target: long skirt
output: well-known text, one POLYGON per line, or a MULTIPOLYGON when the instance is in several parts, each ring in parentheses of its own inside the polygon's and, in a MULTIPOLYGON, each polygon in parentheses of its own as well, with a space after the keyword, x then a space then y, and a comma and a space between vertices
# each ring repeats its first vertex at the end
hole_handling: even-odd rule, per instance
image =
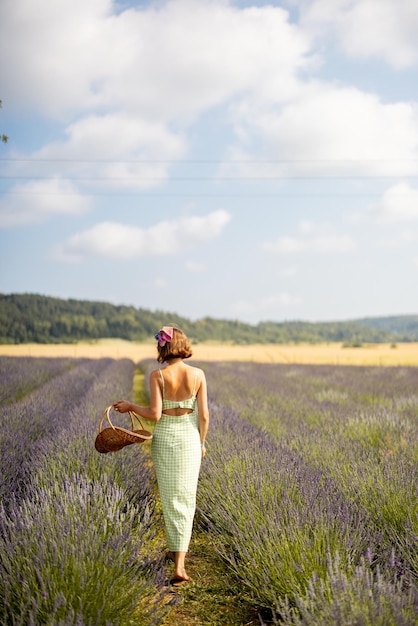
POLYGON ((196 497, 198 480, 201 463, 201 453, 200 438, 196 412, 180 416, 162 415, 154 430, 151 449, 163 511, 168 549, 172 551, 188 552, 196 506, 196 497))

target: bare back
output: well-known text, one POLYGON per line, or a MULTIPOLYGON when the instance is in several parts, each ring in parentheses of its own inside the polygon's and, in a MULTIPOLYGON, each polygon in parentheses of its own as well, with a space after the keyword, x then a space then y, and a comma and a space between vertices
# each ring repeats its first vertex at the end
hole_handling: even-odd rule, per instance
POLYGON ((160 370, 160 385, 163 401, 169 404, 170 402, 182 404, 184 406, 168 407, 164 407, 163 414, 175 416, 185 415, 194 411, 189 404, 197 395, 201 382, 200 369, 186 365, 181 362, 166 367, 160 370))

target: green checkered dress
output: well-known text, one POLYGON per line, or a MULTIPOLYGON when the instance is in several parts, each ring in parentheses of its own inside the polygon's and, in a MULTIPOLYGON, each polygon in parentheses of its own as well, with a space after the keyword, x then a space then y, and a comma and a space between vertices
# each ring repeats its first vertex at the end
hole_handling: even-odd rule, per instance
POLYGON ((192 396, 185 401, 172 401, 164 398, 164 376, 159 369, 162 381, 162 416, 155 426, 151 448, 152 456, 155 468, 165 524, 167 543, 169 551, 176 551, 187 552, 191 536, 196 505, 196 496, 198 479, 201 463, 201 453, 200 436, 198 428, 198 414, 196 392, 197 372, 192 396), (179 408, 192 409, 192 412, 178 416, 166 415, 164 409, 179 408))

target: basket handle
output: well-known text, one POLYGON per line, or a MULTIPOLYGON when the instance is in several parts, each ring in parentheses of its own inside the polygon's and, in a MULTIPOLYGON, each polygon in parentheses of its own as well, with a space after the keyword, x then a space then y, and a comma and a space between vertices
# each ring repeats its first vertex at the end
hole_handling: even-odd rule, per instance
POLYGON ((101 417, 101 419, 99 425, 98 432, 100 435, 101 429, 102 431, 103 422, 107 412, 107 409, 105 409, 101 417))
POLYGON ((144 426, 138 414, 133 411, 131 413, 131 421, 134 417, 138 421, 140 425, 142 430, 146 430, 144 428, 144 426))
MULTIPOLYGON (((103 413, 100 421, 99 428, 98 432, 100 433, 102 429, 104 418, 107 417, 107 419, 111 427, 115 430, 115 427, 112 422, 110 416, 110 412, 113 407, 114 409, 113 405, 109 405, 105 410, 103 413)), ((144 427, 141 421, 139 416, 134 412, 129 410, 129 414, 131 422, 131 426, 132 432, 134 429, 134 417, 138 421, 140 425, 142 430, 144 430, 144 427)))
MULTIPOLYGON (((109 405, 104 411, 101 418, 99 425, 98 433, 100 433, 102 429, 103 424, 105 417, 106 417, 111 427, 115 430, 115 428, 110 418, 110 412, 113 407, 113 405, 109 405)), ((131 421, 132 430, 134 430, 134 425, 133 418, 131 414, 131 412, 129 412, 130 417, 131 421)))

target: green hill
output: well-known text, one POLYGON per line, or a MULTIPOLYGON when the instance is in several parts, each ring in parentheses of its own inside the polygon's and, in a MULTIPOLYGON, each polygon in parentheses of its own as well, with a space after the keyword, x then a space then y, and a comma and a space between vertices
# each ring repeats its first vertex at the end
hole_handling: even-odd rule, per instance
POLYGON ((61 343, 112 337, 138 341, 148 340, 163 324, 172 323, 179 326, 196 342, 212 340, 241 344, 264 343, 330 342, 337 341, 351 344, 418 341, 418 315, 408 315, 335 322, 309 322, 299 321, 277 322, 263 322, 253 325, 237 321, 216 319, 207 317, 193 322, 174 313, 99 302, 70 299, 62 299, 32 294, 0 294, 0 343, 61 343))

